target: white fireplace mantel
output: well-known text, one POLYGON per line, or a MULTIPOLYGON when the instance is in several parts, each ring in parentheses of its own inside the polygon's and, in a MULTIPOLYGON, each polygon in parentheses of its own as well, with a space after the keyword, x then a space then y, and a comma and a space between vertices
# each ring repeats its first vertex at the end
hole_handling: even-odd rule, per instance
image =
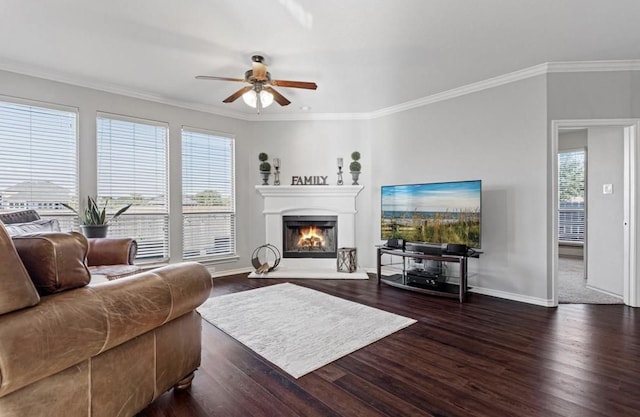
POLYGON ((364 187, 361 185, 345 185, 341 186, 331 185, 283 185, 279 186, 263 185, 256 185, 255 188, 262 196, 288 196, 311 195, 316 195, 320 196, 327 195, 338 195, 356 197, 364 187))
MULTIPOLYGON (((306 185, 294 186, 286 185, 284 186, 255 186, 256 190, 263 198, 263 212, 265 219, 265 242, 274 245, 282 254, 283 250, 283 216, 328 215, 337 216, 337 247, 356 247, 355 235, 356 198, 364 186, 306 185)), ((366 272, 360 271, 349 273, 336 271, 336 259, 298 258, 286 258, 281 261, 277 269, 266 274, 251 273, 248 277, 303 278, 344 279, 346 275, 351 279, 368 279, 366 272)))
POLYGON ((282 233, 282 215, 337 215, 338 247, 355 247, 355 232, 356 198, 363 188, 363 186, 346 185, 342 186, 328 185, 324 186, 306 185, 294 186, 287 185, 283 186, 255 186, 257 191, 264 199, 263 213, 265 217, 265 225, 266 229, 265 242, 274 245, 281 251, 283 250, 282 233))

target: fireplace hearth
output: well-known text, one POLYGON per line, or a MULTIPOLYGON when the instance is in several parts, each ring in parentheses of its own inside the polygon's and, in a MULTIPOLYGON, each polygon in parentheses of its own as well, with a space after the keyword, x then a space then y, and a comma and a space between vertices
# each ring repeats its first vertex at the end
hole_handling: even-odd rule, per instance
POLYGON ((283 234, 283 258, 336 258, 337 250, 337 216, 318 216, 301 215, 297 216, 282 216, 283 234))

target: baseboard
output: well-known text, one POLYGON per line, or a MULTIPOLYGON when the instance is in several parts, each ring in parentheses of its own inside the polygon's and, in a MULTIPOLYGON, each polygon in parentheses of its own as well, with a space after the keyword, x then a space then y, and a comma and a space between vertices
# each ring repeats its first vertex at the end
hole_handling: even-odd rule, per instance
POLYGON ((584 286, 588 289, 599 292, 603 294, 623 300, 624 297, 618 294, 613 293, 599 288, 588 285, 588 284, 584 286))
MULTIPOLYGON (((470 293, 475 293, 513 301, 546 307, 555 307, 552 300, 544 299, 516 294, 497 290, 478 287, 471 287, 469 290, 470 293)), ((244 267, 246 268, 241 268, 216 272, 212 271, 212 278, 221 278, 227 276, 246 273, 250 273, 254 271, 254 268, 250 267, 244 267)), ((377 272, 376 268, 363 268, 360 269, 375 275, 377 272)))
POLYGON ((553 300, 527 296, 497 290, 478 287, 473 287, 469 289, 469 292, 474 293, 491 296, 498 298, 530 304, 546 307, 555 307, 553 300))
POLYGON ((212 278, 219 278, 232 275, 240 274, 249 273, 254 271, 254 268, 250 267, 243 267, 245 268, 240 268, 236 269, 220 271, 216 272, 212 272, 212 278))

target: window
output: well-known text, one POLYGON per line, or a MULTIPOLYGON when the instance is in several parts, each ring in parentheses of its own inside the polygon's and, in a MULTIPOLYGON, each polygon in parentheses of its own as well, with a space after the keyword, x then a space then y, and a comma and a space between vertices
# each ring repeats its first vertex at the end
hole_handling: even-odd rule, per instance
POLYGON ((562 151, 558 154, 559 180, 559 205, 558 210, 559 214, 558 225, 559 241, 564 242, 577 242, 584 243, 585 229, 585 149, 580 150, 562 151))
POLYGON ((207 132, 183 127, 182 134, 182 201, 183 223, 183 259, 223 257, 235 254, 235 191, 234 168, 234 140, 207 132))
POLYGON ((0 101, 0 188, 0 211, 14 211, 28 209, 36 209, 41 216, 58 219, 62 230, 72 230, 76 214, 61 206, 61 202, 72 204, 77 201, 78 178, 77 159, 77 113, 57 106, 43 107, 21 103, 0 101))
POLYGON ((101 114, 97 119, 97 177, 98 203, 102 206, 107 200, 112 213, 126 204, 133 203, 132 207, 115 222, 110 225, 109 237, 135 237, 139 247, 137 259, 143 261, 162 261, 168 259, 168 224, 169 220, 168 197, 167 158, 168 126, 162 123, 101 114))

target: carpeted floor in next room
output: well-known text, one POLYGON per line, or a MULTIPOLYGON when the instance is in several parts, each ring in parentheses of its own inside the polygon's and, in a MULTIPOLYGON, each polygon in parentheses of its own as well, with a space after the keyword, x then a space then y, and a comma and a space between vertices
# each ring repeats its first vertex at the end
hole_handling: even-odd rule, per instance
POLYGON ((584 276, 584 269, 583 260, 577 258, 559 257, 559 273, 557 289, 558 291, 558 299, 559 303, 588 304, 623 304, 623 300, 595 290, 586 287, 587 282, 584 276))

